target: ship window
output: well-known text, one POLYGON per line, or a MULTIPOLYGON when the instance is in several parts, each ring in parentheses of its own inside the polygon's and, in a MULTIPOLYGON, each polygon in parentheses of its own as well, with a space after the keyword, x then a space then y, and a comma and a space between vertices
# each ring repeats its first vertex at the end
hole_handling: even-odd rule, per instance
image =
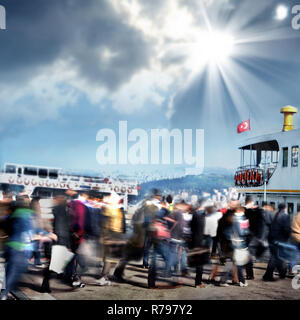
POLYGON ((298 167, 299 151, 299 146, 294 146, 292 147, 291 162, 291 166, 294 167, 298 167))
POLYGON ((49 173, 49 178, 52 179, 57 179, 58 177, 58 172, 55 170, 50 170, 49 173))
POLYGON ((5 172, 7 173, 14 174, 16 173, 16 166, 12 165, 7 165, 6 168, 5 172))
POLYGON ((300 203, 297 203, 297 211, 299 214, 300 210, 300 203))
POLYGON ((39 173, 38 174, 40 178, 47 178, 48 174, 48 173, 47 169, 39 169, 39 173))
POLYGON ((288 165, 288 147, 285 147, 281 150, 283 150, 283 161, 282 165, 283 167, 287 167, 288 165))
POLYGON ((38 169, 34 168, 25 167, 24 170, 24 175, 28 175, 35 176, 37 175, 37 170, 38 169))

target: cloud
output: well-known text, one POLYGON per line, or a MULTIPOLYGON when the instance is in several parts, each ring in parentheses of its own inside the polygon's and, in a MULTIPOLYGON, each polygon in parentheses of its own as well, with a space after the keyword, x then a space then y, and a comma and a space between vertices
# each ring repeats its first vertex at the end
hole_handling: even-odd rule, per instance
MULTIPOLYGON (((130 0, 87 0, 83 1, 67 0, 53 0, 49 1, 31 0, 24 1, 10 0, 2 0, 7 12, 7 30, 0 33, 0 71, 0 100, 3 119, 0 124, 3 128, 5 120, 18 118, 33 123, 46 119, 54 119, 58 117, 62 108, 71 107, 80 102, 80 98, 85 97, 89 103, 101 108, 110 108, 117 114, 133 114, 138 111, 142 112, 146 105, 154 107, 164 107, 167 118, 171 119, 175 112, 178 99, 193 83, 198 74, 202 73, 203 69, 198 62, 201 55, 201 32, 214 23, 219 26, 232 19, 231 25, 237 30, 240 17, 244 26, 249 25, 244 9, 238 0, 212 0, 200 1, 166 0, 162 1, 130 0)), ((252 5, 251 18, 261 7, 252 5)), ((262 40, 263 30, 259 33, 256 29, 254 36, 262 40)), ((268 38, 273 40, 280 35, 275 32, 268 38)), ((248 52, 255 53, 255 49, 251 48, 248 52)))

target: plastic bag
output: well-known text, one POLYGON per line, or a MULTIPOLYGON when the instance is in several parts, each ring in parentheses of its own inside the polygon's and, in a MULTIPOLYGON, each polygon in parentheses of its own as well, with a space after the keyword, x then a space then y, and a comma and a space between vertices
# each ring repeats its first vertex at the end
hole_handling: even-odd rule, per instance
POLYGON ((59 274, 64 272, 64 270, 68 263, 70 262, 74 255, 74 253, 70 252, 65 246, 57 245, 53 245, 52 247, 51 260, 49 270, 53 271, 59 274))
POLYGON ((3 263, 0 263, 0 291, 6 288, 5 285, 6 287, 5 280, 6 277, 5 272, 5 268, 3 263))
POLYGON ((249 253, 248 248, 242 248, 238 249, 234 249, 233 258, 234 261, 237 266, 242 266, 246 265, 249 261, 250 260, 250 256, 249 253))

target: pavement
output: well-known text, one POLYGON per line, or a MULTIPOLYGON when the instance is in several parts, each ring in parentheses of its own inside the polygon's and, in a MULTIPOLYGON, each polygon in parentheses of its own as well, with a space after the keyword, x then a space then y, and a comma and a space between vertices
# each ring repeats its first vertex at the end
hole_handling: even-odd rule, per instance
MULTIPOLYGON (((208 285, 204 288, 195 288, 194 285, 195 274, 192 268, 190 274, 184 277, 160 278, 157 282, 158 289, 147 289, 147 269, 142 268, 141 262, 135 262, 128 265, 125 272, 126 283, 120 283, 112 282, 111 286, 100 287, 96 282, 97 277, 100 272, 100 268, 90 267, 82 277, 82 281, 87 285, 83 288, 74 289, 55 277, 50 282, 52 293, 41 293, 40 289, 42 282, 42 270, 31 265, 27 274, 23 276, 19 289, 19 299, 24 300, 24 296, 29 300, 300 300, 300 289, 296 290, 292 288, 292 278, 287 278, 282 280, 275 274, 276 282, 265 282, 261 280, 267 266, 266 262, 255 262, 254 267, 255 280, 248 280, 249 286, 244 288, 238 286, 232 285, 228 287, 221 287, 213 285, 208 285)), ((205 272, 203 278, 205 283, 213 265, 205 266, 205 272)), ((219 275, 215 280, 219 281, 219 275)))

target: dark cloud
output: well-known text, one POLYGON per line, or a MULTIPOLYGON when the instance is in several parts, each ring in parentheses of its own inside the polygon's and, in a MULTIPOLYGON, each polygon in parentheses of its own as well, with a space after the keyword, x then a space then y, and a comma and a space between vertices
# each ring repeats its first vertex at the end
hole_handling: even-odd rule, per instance
POLYGON ((77 69, 81 77, 110 89, 115 89, 124 82, 128 81, 133 74, 141 68, 146 66, 151 54, 150 46, 144 39, 140 31, 128 25, 124 18, 118 15, 107 0, 87 0, 83 1, 63 0, 28 0, 24 1, 12 0, 5 0, 1 3, 6 7, 7 17, 7 30, 0 33, 0 68, 1 72, 0 81, 10 82, 23 81, 35 74, 40 68, 51 64, 59 58, 68 58, 72 63, 72 68, 77 69), (101 61, 101 53, 104 49, 109 50, 115 54, 109 61, 101 61))

